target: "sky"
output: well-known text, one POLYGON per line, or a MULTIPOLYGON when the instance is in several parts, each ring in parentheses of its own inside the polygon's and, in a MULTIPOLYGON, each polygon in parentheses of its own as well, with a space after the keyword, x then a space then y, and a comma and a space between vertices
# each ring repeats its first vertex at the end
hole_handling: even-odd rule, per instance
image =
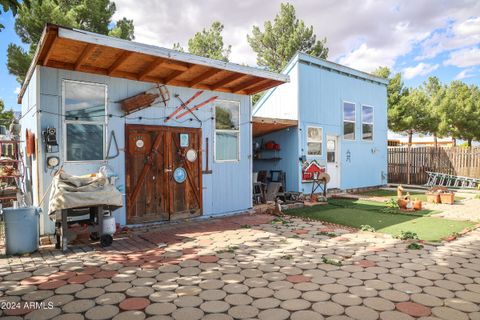
MULTIPOLYGON (((418 86, 430 76, 437 76, 444 84, 457 79, 480 86, 480 1, 476 0, 376 0, 292 0, 298 17, 313 27, 318 38, 326 37, 329 50, 329 60, 368 72, 380 66, 387 66, 395 72, 401 72, 407 86, 418 86)), ((195 32, 210 26, 213 21, 218 20, 224 25, 224 42, 233 46, 229 61, 256 66, 256 57, 246 39, 247 34, 251 34, 252 26, 257 24, 263 30, 264 21, 273 20, 280 8, 280 0, 248 0, 236 1, 214 0, 143 0, 140 6, 138 1, 128 0, 116 0, 117 9, 114 20, 124 17, 134 20, 136 41, 171 48, 176 41, 184 47, 195 32)), ((6 69, 6 50, 9 42, 21 43, 14 31, 14 18, 8 13, 0 15, 0 20, 6 27, 0 34, 0 99, 4 100, 7 108, 19 109, 16 98, 20 86, 6 69)))

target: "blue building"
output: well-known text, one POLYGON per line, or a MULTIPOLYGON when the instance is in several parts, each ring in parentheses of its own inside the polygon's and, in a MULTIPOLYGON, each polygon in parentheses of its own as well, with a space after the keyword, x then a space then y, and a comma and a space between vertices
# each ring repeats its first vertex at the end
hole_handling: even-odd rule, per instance
POLYGON ((327 188, 344 190, 385 185, 387 180, 387 80, 356 70, 299 52, 288 64, 283 73, 290 76, 290 82, 270 90, 256 104, 253 111, 253 119, 254 153, 253 168, 254 172, 277 170, 284 172, 286 177, 285 190, 311 193, 312 184, 301 171, 313 163, 326 171, 332 177, 327 188))
POLYGON ((116 186, 123 194, 123 207, 115 211, 116 221, 122 225, 169 220, 199 216, 211 216, 245 211, 252 207, 251 104, 250 96, 288 81, 288 76, 163 48, 53 25, 47 25, 19 96, 19 101, 22 105, 22 133, 27 130, 35 136, 35 152, 25 158, 31 173, 27 178, 27 189, 32 195, 34 205, 42 207, 41 232, 48 235, 54 232, 54 223, 48 218, 47 211, 52 176, 60 167, 69 174, 80 175, 95 173, 103 166, 116 178, 116 186), (136 103, 143 104, 142 108, 125 110, 125 99, 141 95, 136 103), (142 178, 142 170, 147 163, 150 167, 142 178), (157 94, 156 100, 148 101, 150 94, 157 94))

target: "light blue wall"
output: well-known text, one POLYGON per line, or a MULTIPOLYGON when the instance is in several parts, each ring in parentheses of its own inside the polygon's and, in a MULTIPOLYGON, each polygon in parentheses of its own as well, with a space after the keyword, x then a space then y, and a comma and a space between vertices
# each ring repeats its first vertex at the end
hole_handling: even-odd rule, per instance
MULTIPOLYGON (((385 81, 356 70, 330 62, 299 53, 292 60, 285 69, 285 73, 294 74, 291 78, 291 82, 284 84, 280 87, 267 92, 254 108, 254 115, 267 115, 275 119, 277 110, 286 113, 285 109, 291 109, 290 114, 295 114, 298 107, 298 135, 295 141, 274 133, 272 136, 277 138, 278 143, 288 146, 288 153, 293 162, 276 164, 287 170, 287 178, 297 177, 295 188, 290 184, 289 190, 309 193, 312 187, 310 183, 301 183, 301 165, 298 158, 304 155, 310 161, 316 159, 321 165, 326 165, 326 135, 335 135, 339 137, 340 168, 340 188, 345 189, 383 185, 387 183, 387 94, 385 81), (348 101, 356 104, 356 141, 343 140, 343 101, 348 101), (308 126, 323 127, 323 145, 322 156, 306 156, 307 150, 306 132, 308 126), (361 140, 361 105, 374 106, 374 140, 366 142, 361 140), (347 162, 347 150, 351 153, 350 162, 347 162)), ((254 160, 254 169, 263 168, 268 168, 268 164, 258 164, 254 160)))
MULTIPOLYGON (((203 211, 206 216, 242 211, 251 207, 251 126, 250 122, 251 116, 250 98, 247 96, 207 91, 194 101, 201 102, 215 95, 220 99, 240 101, 241 105, 240 126, 240 161, 232 162, 215 163, 213 158, 214 146, 213 118, 214 114, 212 104, 203 107, 194 113, 202 120, 202 133, 203 165, 205 169, 206 155, 205 137, 209 137, 209 164, 212 174, 203 174, 203 211)), ((62 114, 62 80, 66 79, 106 84, 108 88, 108 113, 119 116, 124 115, 117 101, 124 99, 151 88, 153 84, 141 82, 77 72, 41 67, 40 72, 40 110, 62 114)), ((194 94, 197 90, 169 86, 171 98, 166 108, 162 106, 153 106, 123 118, 113 117, 108 119, 107 138, 114 130, 121 152, 117 158, 102 162, 64 163, 65 171, 74 174, 83 174, 98 171, 99 167, 108 164, 119 177, 117 185, 125 186, 125 154, 123 149, 125 145, 125 124, 164 125, 163 120, 150 120, 145 118, 159 118, 164 117, 173 112, 180 103, 174 96, 178 94, 185 101, 194 94), (144 117, 140 121, 137 117, 144 117)), ((63 163, 64 157, 63 151, 64 147, 63 118, 45 112, 37 114, 41 124, 37 133, 49 126, 57 127, 60 150, 58 155, 63 163)), ((50 171, 46 169, 43 158, 39 166, 38 174, 41 180, 39 194, 46 193, 51 180, 50 171)), ((182 127, 200 127, 199 123, 194 120, 189 122, 190 117, 186 116, 178 122, 171 120, 166 125, 182 127)), ((122 224, 126 223, 125 207, 115 211, 116 220, 122 224)), ((54 232, 53 225, 45 215, 45 234, 54 232)), ((44 203, 45 211, 48 205, 44 203)))
MULTIPOLYGON (((327 70, 312 63, 301 62, 299 67, 300 81, 301 81, 299 98, 300 112, 300 120, 302 132, 300 136, 300 146, 302 154, 306 154, 306 127, 310 125, 323 127, 323 150, 321 157, 306 157, 310 160, 315 159, 322 164, 326 164, 326 135, 339 135, 340 169, 340 189, 346 189, 381 185, 386 184, 387 163, 387 94, 385 85, 371 81, 354 77, 332 70, 327 70), (353 141, 343 139, 343 101, 353 102, 356 106, 356 125, 355 129, 356 137, 353 141), (374 106, 374 141, 362 141, 361 105, 374 106), (351 155, 349 163, 346 156, 349 150, 351 155)), ((303 184, 301 188, 305 191, 311 190, 311 184, 303 184)))
POLYGON ((254 141, 263 144, 271 140, 277 142, 281 147, 281 151, 262 151, 261 154, 265 158, 275 156, 282 158, 280 161, 260 160, 253 160, 253 171, 258 172, 265 169, 268 173, 271 170, 281 170, 286 172, 286 190, 295 190, 298 188, 299 178, 299 174, 294 172, 298 171, 299 161, 298 152, 295 152, 298 146, 298 130, 296 127, 292 127, 263 136, 260 138, 255 138, 254 141))

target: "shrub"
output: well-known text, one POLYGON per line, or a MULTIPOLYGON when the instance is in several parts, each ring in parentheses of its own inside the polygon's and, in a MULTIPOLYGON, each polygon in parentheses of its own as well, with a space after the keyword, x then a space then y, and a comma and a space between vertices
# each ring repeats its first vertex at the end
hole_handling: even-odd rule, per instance
POLYGON ((424 246, 416 242, 414 242, 410 243, 407 247, 408 249, 413 250, 418 250, 423 249, 424 246))
POLYGON ((375 228, 369 225, 361 225, 361 226, 360 230, 362 231, 375 232, 375 228))
POLYGON ((399 239, 404 240, 417 240, 419 239, 417 234, 415 232, 407 231, 401 231, 400 237, 399 235, 398 237, 399 239))

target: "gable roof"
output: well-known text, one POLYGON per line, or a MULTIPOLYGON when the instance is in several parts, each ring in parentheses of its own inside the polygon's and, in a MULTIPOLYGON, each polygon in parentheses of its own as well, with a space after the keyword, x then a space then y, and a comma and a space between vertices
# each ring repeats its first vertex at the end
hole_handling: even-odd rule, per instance
POLYGON ((248 95, 254 94, 274 87, 289 81, 289 76, 260 69, 212 59, 174 50, 98 34, 81 30, 48 24, 45 28, 18 97, 19 104, 37 65, 55 68, 103 75, 134 80, 217 91, 248 95))

